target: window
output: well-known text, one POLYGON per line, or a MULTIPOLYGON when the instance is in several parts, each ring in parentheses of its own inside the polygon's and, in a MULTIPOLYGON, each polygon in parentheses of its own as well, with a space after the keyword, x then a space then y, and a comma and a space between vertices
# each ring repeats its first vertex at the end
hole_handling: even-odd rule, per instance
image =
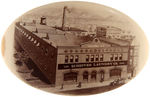
POLYGON ((85 51, 86 52, 88 52, 87 48, 85 51))
POLYGON ((71 53, 74 51, 71 49, 70 52, 71 53))
POLYGON ((97 52, 97 49, 95 49, 94 52, 97 52))
POLYGON ((91 79, 92 79, 96 80, 97 72, 96 71, 92 71, 91 75, 91 79))
POLYGON ((48 55, 48 49, 46 47, 45 51, 45 55, 48 55))
POLYGON ((75 50, 76 54, 78 51, 79 50, 75 50))
POLYGON ((92 52, 92 50, 89 51, 92 52))
POLYGON ((28 34, 25 36, 28 37, 28 34))
POLYGON ((39 47, 40 45, 39 41, 36 45, 37 46, 39 47))
POLYGON ((31 37, 31 36, 29 36, 28 38, 30 41, 31 37))
POLYGON ((88 82, 88 75, 89 75, 87 71, 84 71, 83 76, 83 80, 87 80, 88 82))
POLYGON ((111 54, 110 56, 110 60, 113 61, 113 56, 115 55, 111 54))
POLYGON ((63 51, 66 53, 69 51, 65 50, 63 51))
POLYGON ((118 55, 116 53, 114 56, 115 60, 118 60, 118 55))
POLYGON ((95 61, 99 61, 99 55, 96 55, 95 57, 95 61))
POLYGON ((69 80, 73 81, 77 81, 77 73, 75 72, 68 72, 70 73, 65 73, 64 76, 64 81, 71 81, 69 80))
POLYGON ((83 52, 83 50, 80 50, 80 52, 83 52))
POLYGON ((103 82, 104 80, 104 71, 102 69, 100 72, 100 82, 103 82))
POLYGON ((101 54, 100 57, 100 61, 103 61, 103 54, 101 54))
POLYGON ((70 62, 73 62, 74 58, 74 56, 72 54, 70 57, 70 62))
POLYGON ((68 63, 68 58, 69 58, 67 54, 65 57, 65 63, 68 63))
POLYGON ((114 69, 110 70, 110 77, 117 76, 121 76, 121 69, 114 69))
POLYGON ((86 55, 86 62, 89 62, 89 55, 86 55))
POLYGON ((78 62, 79 60, 79 56, 77 54, 75 57, 75 62, 78 62))
POLYGON ((35 44, 38 42, 35 40, 34 43, 35 44))
POLYGON ((120 61, 121 59, 122 61, 122 54, 120 54, 118 56, 120 61))
POLYGON ((94 55, 91 55, 91 61, 94 61, 94 55))
POLYGON ((34 38, 31 38, 31 41, 34 41, 34 38))

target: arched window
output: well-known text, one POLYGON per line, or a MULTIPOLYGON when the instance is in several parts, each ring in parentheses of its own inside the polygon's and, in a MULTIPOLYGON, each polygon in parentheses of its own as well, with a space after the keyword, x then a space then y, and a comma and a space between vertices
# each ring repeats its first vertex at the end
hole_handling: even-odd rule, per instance
POLYGON ((120 54, 118 56, 120 61, 121 59, 122 61, 122 54, 120 54))
POLYGON ((26 35, 26 33, 23 34, 26 35))
POLYGON ((28 38, 30 41, 31 37, 31 36, 29 36, 28 38))
POLYGON ((119 55, 115 54, 114 55, 115 60, 118 60, 118 56, 119 55))
POLYGON ((35 40, 34 43, 35 44, 38 42, 35 40))
POLYGON ((83 80, 87 80, 88 82, 88 75, 89 75, 87 71, 84 71, 83 76, 83 80))
POLYGON ((104 77, 104 71, 102 69, 100 72, 100 82, 103 82, 104 80, 105 75, 104 77))
POLYGON ((31 38, 31 41, 34 41, 34 38, 31 38))
POLYGON ((91 55, 91 61, 94 61, 94 55, 91 55))
POLYGON ((121 76, 121 69, 115 69, 117 68, 110 70, 110 77, 117 76, 121 76))
POLYGON ((97 72, 96 71, 92 71, 91 75, 91 79, 92 79, 96 80, 97 72))
POLYGON ((38 48, 40 45, 39 41, 36 45, 38 48))
POLYGON ((28 37, 28 34, 26 34, 26 37, 28 37))
POLYGON ((74 58, 74 56, 72 54, 70 57, 70 62, 73 62, 74 58))
POLYGON ((68 60, 69 58, 67 54, 65 57, 65 63, 68 63, 68 60))
POLYGON ((99 55, 96 55, 95 57, 95 61, 99 61, 99 55))
POLYGON ((112 53, 110 56, 110 61, 114 61, 113 60, 114 55, 112 53))
POLYGON ((86 55, 86 62, 89 62, 89 55, 86 55))
POLYGON ((70 73, 65 73, 64 76, 64 81, 77 81, 77 73, 75 72, 68 72, 70 73))
POLYGON ((75 62, 78 62, 79 60, 79 55, 76 55, 75 58, 75 62))
POLYGON ((100 61, 103 61, 104 58, 102 57, 104 57, 102 53, 100 56, 100 61))

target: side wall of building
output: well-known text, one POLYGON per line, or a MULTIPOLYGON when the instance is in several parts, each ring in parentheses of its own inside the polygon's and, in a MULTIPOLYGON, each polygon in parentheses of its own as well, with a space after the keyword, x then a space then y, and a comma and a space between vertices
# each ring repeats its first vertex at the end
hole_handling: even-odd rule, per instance
POLYGON ((31 32, 26 29, 18 23, 16 23, 15 30, 15 41, 17 41, 22 48, 27 52, 29 56, 37 66, 40 69, 47 79, 49 79, 50 83, 55 84, 56 72, 57 53, 57 49, 47 43, 40 38, 35 35, 31 32))

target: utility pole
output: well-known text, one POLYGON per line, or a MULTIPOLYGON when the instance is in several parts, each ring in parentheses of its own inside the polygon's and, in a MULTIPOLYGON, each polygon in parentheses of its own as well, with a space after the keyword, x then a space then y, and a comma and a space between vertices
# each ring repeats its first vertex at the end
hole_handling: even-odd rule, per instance
POLYGON ((65 25, 64 27, 65 21, 65 15, 67 7, 68 6, 64 6, 63 12, 62 25, 62 30, 65 30, 65 25))

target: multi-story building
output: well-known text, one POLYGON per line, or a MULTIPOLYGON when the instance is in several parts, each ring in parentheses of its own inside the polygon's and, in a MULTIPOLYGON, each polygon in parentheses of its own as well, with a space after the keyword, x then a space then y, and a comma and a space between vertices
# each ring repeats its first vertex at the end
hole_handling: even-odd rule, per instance
POLYGON ((93 82, 98 83, 110 80, 114 80, 120 78, 126 79, 127 77, 127 73, 129 53, 129 42, 113 39, 109 39, 105 38, 97 37, 90 39, 85 39, 70 33, 66 33, 66 31, 65 31, 48 26, 45 24, 39 24, 31 25, 16 23, 15 28, 15 40, 18 45, 27 52, 29 56, 44 75, 50 82, 52 84, 56 86, 58 86, 67 84, 89 83, 93 82))

